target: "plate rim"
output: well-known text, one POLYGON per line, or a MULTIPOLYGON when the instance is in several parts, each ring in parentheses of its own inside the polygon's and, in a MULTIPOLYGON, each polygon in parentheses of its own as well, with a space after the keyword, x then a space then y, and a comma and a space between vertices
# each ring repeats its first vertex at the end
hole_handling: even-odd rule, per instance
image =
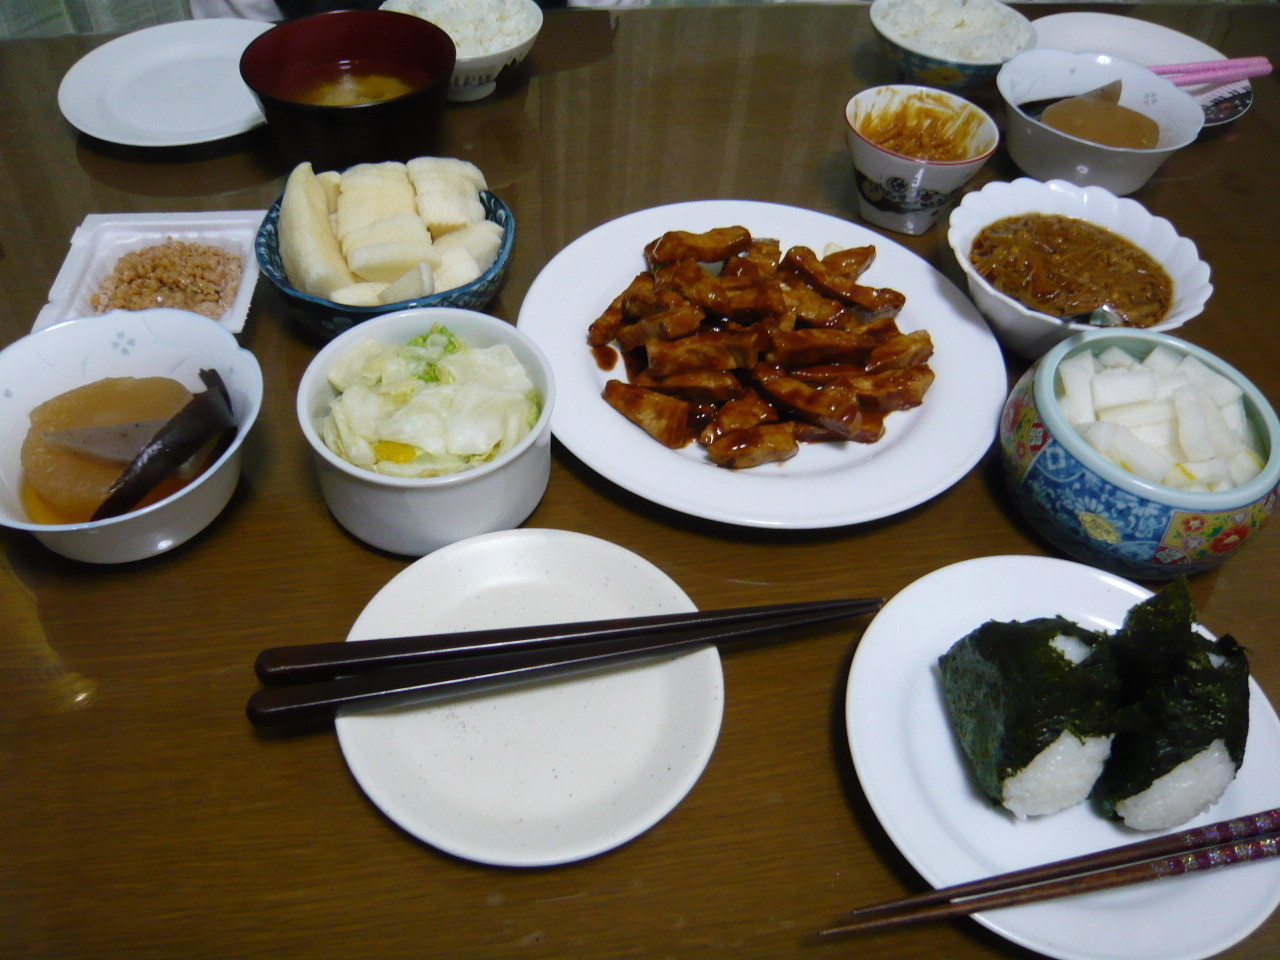
MULTIPOLYGON (((667 772, 676 771, 668 788, 644 813, 584 840, 569 835, 554 853, 524 854, 519 846, 504 852, 500 844, 480 843, 428 828, 405 814, 402 803, 370 783, 363 774, 357 743, 358 727, 352 720, 368 719, 341 709, 334 725, 343 759, 364 795, 402 830, 438 851, 476 863, 505 867, 528 868, 557 866, 598 856, 638 838, 667 816, 686 798, 704 773, 718 741, 724 710, 724 675, 718 649, 711 645, 630 669, 650 671, 672 670, 678 664, 702 675, 706 696, 693 727, 699 736, 678 753, 680 762, 664 763, 667 772)), ((547 550, 577 544, 616 559, 626 571, 645 570, 666 590, 663 607, 672 611, 697 609, 693 602, 677 582, 656 565, 639 554, 609 540, 573 531, 544 528, 519 528, 480 535, 457 542, 425 556, 398 573, 373 596, 352 625, 347 640, 358 643, 367 612, 396 579, 420 577, 425 570, 484 558, 486 548, 515 549, 534 558, 547 550)), ((447 711, 458 705, 446 701, 442 708, 447 711)), ((589 677, 566 682, 591 682, 589 677)))
MULTIPOLYGON (((1101 590, 1112 590, 1131 597, 1135 603, 1154 593, 1150 589, 1103 570, 1064 559, 1035 555, 996 555, 969 558, 934 570, 911 582, 889 601, 868 626, 850 665, 845 696, 846 735, 857 778, 876 819, 898 851, 932 887, 973 878, 966 876, 949 877, 939 868, 937 857, 929 858, 912 841, 901 811, 886 801, 877 774, 863 753, 869 741, 860 734, 858 687, 870 681, 858 679, 875 668, 866 665, 888 641, 880 640, 875 621, 881 618, 880 630, 907 615, 912 605, 919 609, 937 582, 959 577, 991 584, 994 574, 1024 573, 1030 563, 1046 572, 1086 578, 1101 590)), ((1042 910, 1071 901, 1058 901, 973 914, 971 918, 1006 939, 1059 960, 1123 960, 1132 953, 1132 945, 1118 944, 1116 953, 1083 952, 1025 928, 1038 925, 1025 916, 1021 922, 1014 921, 1018 911, 1042 910)), ((1267 906, 1211 944, 1166 957, 1161 954, 1161 960, 1204 960, 1240 942, 1265 922, 1280 902, 1280 878, 1273 882, 1267 906)), ((1250 678, 1251 722, 1263 718, 1267 728, 1258 735, 1280 741, 1280 719, 1259 684, 1250 678)), ((1221 807, 1215 807, 1193 819, 1192 824, 1222 820, 1221 807)), ((1089 894, 1094 898, 1119 898, 1141 886, 1089 894)), ((945 830, 946 824, 939 820, 936 826, 945 830)), ((1217 875, 1241 877, 1243 873, 1217 875)), ((930 655, 944 652, 945 645, 930 655)), ((1045 610, 1047 616, 1058 611, 1045 610)))
MULTIPOLYGON (((909 248, 857 222, 813 209, 753 199, 706 199, 670 203, 636 210, 594 226, 567 244, 541 269, 524 298, 517 322, 549 355, 564 395, 599 399, 582 378, 600 378, 584 336, 592 316, 575 317, 582 329, 566 327, 557 274, 573 271, 575 261, 616 233, 633 233, 635 271, 616 282, 615 296, 643 266, 641 250, 647 221, 660 221, 675 229, 699 219, 715 225, 738 221, 764 236, 757 224, 781 224, 783 229, 814 229, 823 224, 852 244, 869 243, 877 247, 877 262, 896 259, 931 286, 922 292, 950 312, 940 335, 934 313, 922 315, 920 324, 904 323, 905 330, 923 327, 936 337, 962 339, 965 356, 946 358, 941 365, 963 371, 969 415, 956 418, 963 429, 972 426, 973 433, 963 450, 910 490, 886 489, 887 505, 809 496, 801 508, 790 472, 797 460, 735 472, 693 458, 685 451, 668 451, 611 410, 598 420, 607 424, 603 441, 584 425, 581 404, 561 403, 553 417, 552 432, 571 453, 598 474, 643 499, 687 515, 736 526, 775 530, 829 529, 874 521, 901 513, 937 497, 965 477, 991 448, 1007 389, 1007 375, 998 341, 972 302, 954 282, 909 248), (619 444, 661 470, 628 470, 630 459, 609 446, 619 444), (780 492, 793 502, 766 513, 758 512, 759 503, 780 492), (735 507, 725 496, 728 491, 744 505, 735 507)), ((855 463, 841 463, 828 450, 802 449, 800 456, 827 458, 820 483, 809 477, 806 493, 841 493, 851 467, 899 456, 891 439, 917 430, 938 432, 944 404, 924 408, 899 412, 887 419, 887 438, 874 445, 851 445, 840 453, 855 463)), ((907 288, 908 304, 901 317, 915 316, 911 290, 907 288)), ((931 391, 952 390, 940 374, 931 391)), ((929 362, 938 373, 941 348, 929 362)), ((824 237, 805 238, 787 242, 820 242, 824 237)), ((893 279, 882 275, 879 280, 893 286, 893 279)))
MULTIPOLYGON (((207 43, 221 39, 243 41, 243 46, 275 25, 269 22, 237 18, 198 18, 157 24, 111 38, 83 55, 66 71, 59 84, 57 95, 58 106, 65 120, 82 133, 105 142, 134 147, 176 147, 215 142, 253 129, 266 123, 259 108, 252 117, 247 114, 219 126, 172 136, 160 134, 153 136, 123 134, 79 108, 73 99, 87 83, 95 80, 94 71, 109 67, 117 56, 134 49, 147 50, 157 41, 163 43, 167 34, 192 34, 207 43)), ((90 97, 94 103, 100 103, 107 93, 109 84, 92 90, 90 97)))

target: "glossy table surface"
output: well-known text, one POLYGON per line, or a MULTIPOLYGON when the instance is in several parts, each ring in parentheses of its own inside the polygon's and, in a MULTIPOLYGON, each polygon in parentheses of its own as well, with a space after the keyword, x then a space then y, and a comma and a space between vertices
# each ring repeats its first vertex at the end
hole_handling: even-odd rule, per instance
MULTIPOLYGON (((243 718, 256 651, 271 645, 342 637, 371 596, 410 561, 372 551, 344 534, 326 512, 294 416, 294 389, 316 346, 289 324, 262 283, 241 340, 259 357, 266 379, 265 407, 247 447, 243 479, 227 511, 198 539, 159 559, 118 567, 82 565, 56 557, 24 534, 0 533, 0 829, 0 955, 11 957, 760 957, 965 958, 1030 956, 968 919, 815 947, 805 937, 848 908, 924 886, 878 825, 852 769, 842 717, 846 677, 861 626, 823 629, 796 643, 726 654, 724 720, 712 761, 685 800, 653 829, 616 850, 582 863, 531 871, 459 862, 413 839, 380 814, 355 785, 333 736, 260 737, 243 718)), ((444 152, 477 161, 520 224, 509 276, 489 312, 513 322, 532 280, 557 251, 590 228, 628 212, 683 199, 736 198, 781 202, 856 220, 851 171, 843 140, 842 105, 857 90, 895 78, 873 41, 865 5, 551 12, 532 56, 489 100, 449 109, 444 152)), ((703 608, 836 596, 893 595, 928 572, 977 555, 1056 555, 1016 518, 990 454, 955 486, 923 505, 886 520, 822 532, 773 533, 721 526, 659 509, 600 478, 557 445, 547 494, 526 525, 602 535, 659 565, 703 608)), ((0 42, 0 344, 24 335, 45 300, 74 228, 89 213, 265 208, 287 171, 271 158, 262 130, 198 149, 138 151, 81 138, 59 115, 55 91, 64 72, 102 37, 0 42)), ((1280 350, 1275 333, 1280 97, 1266 78, 1248 115, 1176 154, 1136 198, 1194 240, 1214 271, 1215 296, 1182 334, 1233 362, 1274 400, 1280 398, 1280 350)), ((1228 564, 1190 583, 1204 623, 1247 644, 1261 688, 1280 698, 1280 531, 1269 529, 1228 564)), ((1128 9, 1203 39, 1229 55, 1280 55, 1280 7, 1155 5, 1128 9)), ((1280 956, 1280 918, 1274 917, 1225 955, 1240 960, 1280 956)), ((894 237, 954 280, 959 278, 941 229, 917 238, 894 237)), ((975 183, 1018 175, 1000 152, 975 183)), ((1025 365, 1006 356, 1011 379, 1025 365)))

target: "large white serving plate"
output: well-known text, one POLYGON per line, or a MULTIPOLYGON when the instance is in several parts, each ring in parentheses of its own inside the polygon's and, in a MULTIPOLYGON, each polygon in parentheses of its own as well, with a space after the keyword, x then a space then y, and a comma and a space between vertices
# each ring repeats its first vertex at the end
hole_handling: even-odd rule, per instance
MULTIPOLYGON (((453 696, 411 705, 342 708, 336 722, 339 743, 351 771, 369 798, 406 832, 447 853, 477 862, 514 867, 548 866, 592 857, 637 837, 669 813, 693 787, 713 752, 723 712, 723 679, 718 652, 713 646, 644 663, 470 696, 453 696)), ((696 608, 678 585, 648 561, 608 541, 568 531, 525 529, 488 534, 452 544, 413 563, 378 592, 351 628, 348 640, 688 611, 696 608)))
MULTIPOLYGON (((1036 47, 1082 52, 1104 53, 1148 67, 1152 66, 1227 59, 1224 54, 1194 38, 1165 26, 1129 16, 1090 12, 1071 12, 1045 16, 1032 21, 1036 31, 1036 47)), ((1248 79, 1234 82, 1199 84, 1185 88, 1200 104, 1205 114, 1205 127, 1212 127, 1233 121, 1248 110, 1253 100, 1253 89, 1248 79)))
POLYGON ((779 529, 827 528, 884 518, 922 503, 954 485, 981 459, 994 437, 1007 386, 1001 351, 981 316, 958 288, 911 251, 875 232, 839 218, 804 209, 754 201, 712 200, 673 204, 629 214, 589 231, 562 250, 536 278, 521 307, 518 324, 547 354, 555 371, 559 398, 552 422, 553 434, 581 461, 618 485, 653 502, 693 516, 743 526, 779 529), (614 410, 600 397, 606 381, 626 375, 600 369, 586 341, 587 327, 644 268, 643 246, 670 229, 698 231, 729 225, 743 225, 756 236, 777 238, 785 247, 802 243, 821 253, 830 243, 845 247, 875 244, 878 256, 864 278, 868 285, 898 289, 908 300, 897 322, 904 332, 927 328, 936 347, 930 364, 937 377, 920 408, 887 416, 885 437, 875 444, 808 444, 791 460, 735 472, 714 466, 696 443, 675 452, 662 446, 614 410))
MULTIPOLYGON (((1116 630, 1130 607, 1151 592, 1121 578, 1081 564, 1033 556, 999 556, 961 562, 925 576, 891 598, 867 629, 854 656, 845 700, 849 743, 858 778, 879 821, 900 851, 931 885, 940 887, 1112 847, 1146 837, 1100 816, 1086 803, 1048 817, 1019 821, 992 805, 973 787, 945 714, 936 668, 937 659, 957 640, 988 620, 1023 620, 1060 614, 1091 629, 1116 630)), ((1012 941, 1060 960, 1200 960, 1229 948, 1255 930, 1280 903, 1280 871, 1275 863, 1258 863, 1107 891, 976 914, 977 921, 1012 941)), ((1258 685, 1251 681, 1250 729, 1244 764, 1222 800, 1187 826, 1191 827, 1280 806, 1280 721, 1258 685)))
POLYGON ((65 75, 59 87, 58 105, 65 118, 80 131, 106 141, 124 145, 154 147, 179 146, 210 142, 244 132, 266 122, 256 100, 239 75, 239 59, 249 43, 273 24, 227 17, 173 22, 150 27, 113 39, 83 56, 65 75))

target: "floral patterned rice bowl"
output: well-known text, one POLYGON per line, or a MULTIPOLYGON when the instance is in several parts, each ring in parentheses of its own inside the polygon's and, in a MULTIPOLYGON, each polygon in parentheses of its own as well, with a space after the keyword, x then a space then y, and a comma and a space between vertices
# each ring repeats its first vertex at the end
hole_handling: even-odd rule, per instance
POLYGON ((1275 508, 1280 491, 1280 421, 1262 393, 1239 372, 1205 350, 1164 334, 1141 330, 1101 331, 1082 333, 1054 347, 1021 378, 1004 404, 999 431, 1003 466, 1019 508, 1038 532, 1071 557, 1129 577, 1156 580, 1203 572, 1221 563, 1261 529, 1275 508), (1057 366, 1076 352, 1118 345, 1140 359, 1158 343, 1195 356, 1213 370, 1231 379, 1244 390, 1247 414, 1263 444, 1265 466, 1257 477, 1232 491, 1195 493, 1149 483, 1102 458, 1067 422, 1056 400, 1057 366))

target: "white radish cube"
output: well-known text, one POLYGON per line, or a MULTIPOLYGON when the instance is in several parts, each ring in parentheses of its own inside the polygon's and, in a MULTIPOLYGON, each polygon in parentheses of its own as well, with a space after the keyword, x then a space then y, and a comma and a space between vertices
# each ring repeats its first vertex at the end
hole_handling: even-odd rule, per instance
POLYGON ((1058 373, 1061 386, 1060 402, 1065 418, 1073 425, 1080 425, 1093 422, 1096 418, 1092 396, 1092 382, 1095 366, 1092 353, 1084 351, 1066 359, 1059 364, 1058 373))
POLYGON ((1178 443, 1188 459, 1195 461, 1209 460, 1215 454, 1215 446, 1196 390, 1192 387, 1183 387, 1174 393, 1173 398, 1178 427, 1178 443))
POLYGON ((1184 461, 1176 465, 1196 482, 1211 483, 1230 478, 1229 461, 1216 457, 1204 461, 1184 461))
POLYGON ((1082 428, 1080 432, 1085 441, 1099 453, 1110 459, 1110 447, 1115 436, 1121 428, 1114 424, 1103 421, 1096 421, 1082 428))
POLYGON ((1112 345, 1104 349, 1097 354, 1097 363, 1104 368, 1127 368, 1137 365, 1138 361, 1129 353, 1120 347, 1112 345))
POLYGON ((1228 426, 1241 440, 1244 444, 1255 452, 1261 449, 1252 423, 1247 416, 1242 397, 1233 402, 1219 408, 1222 415, 1228 426))
POLYGON ((1118 465, 1139 477, 1150 482, 1159 484, 1174 464, 1158 451, 1144 443, 1128 430, 1118 426, 1109 446, 1110 456, 1118 465))
POLYGON ((1246 446, 1242 438, 1231 429, 1220 409, 1206 393, 1201 392, 1199 396, 1200 402, 1215 450, 1217 456, 1229 459, 1246 446))
POLYGON ((1174 420, 1174 407, 1171 400, 1153 400, 1141 402, 1121 405, 1107 408, 1099 413, 1099 419, 1119 424, 1127 427, 1142 426, 1174 420))
POLYGON ((1103 369, 1094 376, 1092 388, 1094 406, 1098 411, 1105 408, 1155 399, 1156 375, 1151 371, 1139 365, 1128 368, 1113 368, 1103 369))
POLYGON ((1258 475, 1264 467, 1264 462, 1254 451, 1246 448, 1241 450, 1228 461, 1228 468, 1231 480, 1237 486, 1248 482, 1258 475))
POLYGON ((1230 380, 1212 370, 1195 357, 1188 354, 1179 365, 1179 371, 1183 373, 1194 383, 1209 394, 1220 407, 1242 396, 1242 389, 1230 380))
POLYGON ((1181 373, 1175 373, 1169 374, 1162 373, 1157 374, 1156 391, 1157 399, 1169 399, 1177 389, 1192 384, 1186 375, 1181 373))
POLYGON ((1174 373, 1183 358, 1183 354, 1163 344, 1157 344, 1142 362, 1147 367, 1160 375, 1168 375, 1174 373))
POLYGON ((1176 421, 1171 419, 1157 423, 1131 426, 1128 428, 1136 437, 1163 454, 1173 463, 1185 458, 1177 444, 1176 421))

